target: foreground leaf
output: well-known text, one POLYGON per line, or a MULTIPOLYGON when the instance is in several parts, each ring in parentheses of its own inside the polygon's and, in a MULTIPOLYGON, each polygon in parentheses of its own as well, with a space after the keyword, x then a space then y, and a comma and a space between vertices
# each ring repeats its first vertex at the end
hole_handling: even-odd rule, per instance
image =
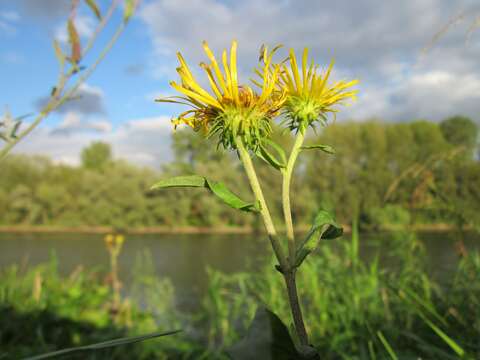
POLYGON ((290 360, 303 358, 297 351, 286 326, 282 322, 274 313, 264 307, 258 309, 245 337, 230 348, 227 352, 233 360, 254 360, 258 359, 267 360, 290 360))
POLYGON ((256 154, 260 158, 269 164, 276 169, 280 170, 286 167, 287 161, 285 153, 282 147, 271 140, 268 139, 263 141, 264 143, 260 145, 256 154), (278 156, 276 156, 270 152, 267 146, 270 146, 276 152, 278 156))
POLYGON ((171 335, 181 332, 181 330, 176 330, 174 331, 162 332, 158 332, 139 336, 122 338, 103 342, 95 344, 65 349, 44 354, 27 358, 24 360, 34 360, 47 359, 69 354, 86 351, 90 351, 108 348, 123 345, 130 344, 143 341, 150 339, 164 336, 171 335))
POLYGON ((259 211, 259 203, 252 203, 244 201, 228 189, 226 185, 221 182, 212 181, 202 176, 196 175, 191 175, 189 176, 180 176, 161 180, 151 187, 151 190, 155 190, 163 188, 176 187, 203 187, 209 190, 227 205, 239 210, 253 212, 259 211))
POLYGON ((329 212, 325 210, 320 210, 316 216, 310 230, 304 239, 297 248, 296 255, 295 267, 301 266, 300 265, 310 253, 316 250, 321 239, 330 240, 340 237, 343 233, 343 229, 329 212))

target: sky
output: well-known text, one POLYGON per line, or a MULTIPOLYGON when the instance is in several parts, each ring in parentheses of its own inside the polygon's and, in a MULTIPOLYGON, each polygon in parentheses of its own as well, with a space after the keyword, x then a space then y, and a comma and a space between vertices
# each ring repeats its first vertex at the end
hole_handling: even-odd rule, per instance
MULTIPOLYGON (((70 102, 44 120, 39 127, 15 148, 14 152, 47 155, 58 163, 78 164, 81 149, 93 141, 99 140, 111 143, 115 157, 124 158, 139 165, 157 168, 171 158, 171 117, 179 112, 179 107, 153 102, 156 97, 174 95, 168 84, 170 80, 177 80, 175 69, 177 65, 176 52, 180 50, 192 68, 206 59, 201 44, 206 39, 216 53, 229 46, 234 38, 238 41, 240 80, 246 83, 258 57, 261 44, 284 44, 285 52, 292 46, 299 54, 305 46, 309 47, 316 62, 325 68, 333 57, 335 62, 334 80, 359 78, 357 103, 340 111, 336 121, 378 119, 385 121, 409 121, 417 119, 436 121, 458 114, 469 116, 480 125, 480 31, 468 31, 475 22, 480 25, 480 3, 476 0, 356 0, 318 1, 310 0, 144 0, 133 19, 104 61, 80 89, 78 99, 70 102), (434 42, 435 36, 449 24, 448 29, 434 42)), ((69 0, 0 0, 0 106, 7 106, 13 115, 18 116, 36 112, 48 96, 58 76, 58 65, 52 45, 53 38, 66 47, 66 21, 69 11, 69 0)), ((76 25, 83 44, 92 33, 97 23, 94 14, 83 5, 76 18, 76 25)), ((123 16, 120 8, 98 40, 104 45, 123 16)), ((111 1, 97 0, 103 13, 111 1)), ((91 50, 97 55, 102 48, 99 44, 91 50)), ((88 56, 83 63, 88 66, 94 59, 88 56)))

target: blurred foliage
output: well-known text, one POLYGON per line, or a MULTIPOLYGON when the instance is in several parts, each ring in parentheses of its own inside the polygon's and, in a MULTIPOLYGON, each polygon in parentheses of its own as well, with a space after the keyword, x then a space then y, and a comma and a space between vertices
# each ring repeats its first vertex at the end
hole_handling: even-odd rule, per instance
MULTIPOLYGON (((0 270, 0 359, 15 359, 63 348, 169 329, 184 329, 181 334, 74 357, 84 359, 227 359, 226 352, 246 334, 257 309, 266 303, 275 314, 288 319, 289 307, 283 293, 282 279, 272 267, 273 261, 256 265, 255 271, 226 274, 213 269, 208 269, 209 283, 200 305, 180 313, 175 301, 175 290, 168 279, 158 277, 154 270, 152 255, 147 252, 140 252, 132 269, 132 280, 122 293, 121 305, 114 314, 110 311, 112 298, 108 283, 108 271, 77 269, 68 275, 59 275, 56 260, 29 269, 16 265, 0 270)), ((421 243, 413 233, 398 231, 378 247, 375 255, 367 262, 358 250, 359 239, 354 230, 351 240, 324 243, 317 253, 309 257, 300 271, 298 281, 311 340, 324 359, 388 359, 390 351, 400 359, 453 359, 458 358, 443 337, 447 336, 466 354, 465 359, 479 358, 478 335, 480 328, 480 253, 471 252, 459 261, 458 266, 442 276, 441 284, 435 280, 436 270, 431 273, 427 255, 421 243)), ((293 335, 291 324, 287 325, 293 335)))
MULTIPOLYGON (((379 121, 336 123, 325 128, 318 134, 310 134, 306 144, 324 144, 332 146, 336 151, 335 155, 312 151, 303 151, 292 187, 293 216, 297 224, 307 225, 319 207, 335 211, 340 222, 346 223, 358 215, 361 228, 396 225, 395 222, 416 224, 449 223, 460 227, 465 225, 476 226, 480 223, 480 164, 478 160, 477 128, 474 122, 468 118, 457 116, 438 123, 416 121, 405 123, 388 123, 379 121)), ((181 175, 199 174, 215 181, 221 181, 242 198, 251 199, 248 184, 234 153, 215 148, 208 140, 187 131, 177 131, 173 136, 173 159, 158 171, 139 167, 113 158, 110 145, 99 142, 93 143, 82 151, 82 165, 78 167, 56 164, 48 159, 39 157, 13 156, 4 161, 0 181, 0 225, 109 226, 118 228, 160 226, 241 226, 259 227, 258 218, 249 214, 239 214, 202 189, 191 190, 179 189, 150 192, 149 187, 160 179, 181 175)), ((281 204, 276 199, 281 187, 278 176, 268 176, 273 170, 261 160, 255 163, 268 199, 272 204, 273 217, 281 218, 281 204)), ((274 137, 276 142, 288 148, 292 145, 291 134, 275 130, 274 137)))
MULTIPOLYGON (((167 280, 154 277, 147 271, 138 272, 138 268, 142 268, 145 257, 142 253, 136 262, 135 278, 128 292, 136 296, 123 298, 119 307, 112 312, 112 295, 109 288, 107 273, 96 270, 86 270, 82 267, 77 267, 69 276, 61 276, 57 269, 57 260, 54 258, 48 263, 27 269, 14 265, 0 271, 0 315, 2 319, 0 327, 0 359, 16 359, 71 347, 76 347, 127 336, 138 336, 146 333, 170 329, 178 329, 180 325, 178 314, 174 306, 174 293, 171 283, 167 280), (141 289, 148 284, 149 295, 154 294, 152 298, 145 298, 146 293, 141 289)), ((117 347, 89 354, 72 355, 68 358, 89 359, 105 358, 112 359, 168 359, 167 355, 184 354, 185 356, 194 350, 181 336, 164 337, 165 341, 150 340, 142 344, 117 347)))
MULTIPOLYGON (((303 301, 303 308, 312 344, 318 349, 322 359, 390 359, 394 353, 397 359, 453 359, 458 358, 448 343, 433 330, 432 324, 450 338, 465 354, 464 358, 475 359, 479 357, 478 336, 480 329, 480 290, 478 286, 480 270, 480 253, 472 252, 461 260, 458 267, 442 280, 442 286, 435 282, 428 270, 428 260, 421 244, 414 234, 403 231, 395 233, 387 244, 383 244, 374 258, 367 262, 355 255, 355 240, 321 246, 319 253, 309 258, 298 274, 299 293, 303 301)), ((266 303, 271 310, 282 318, 287 318, 290 310, 286 299, 282 295, 282 280, 272 269, 269 263, 262 271, 227 274, 209 269, 210 283, 208 294, 204 301, 204 317, 208 324, 208 348, 222 352, 244 336, 258 307, 266 303)))

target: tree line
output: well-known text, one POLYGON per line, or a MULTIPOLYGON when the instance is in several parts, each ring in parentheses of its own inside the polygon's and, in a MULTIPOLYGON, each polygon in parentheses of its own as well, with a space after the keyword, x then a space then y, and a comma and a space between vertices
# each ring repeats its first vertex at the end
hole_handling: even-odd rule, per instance
MULTIPOLYGON (((378 120, 334 123, 309 136, 307 144, 329 144, 336 152, 332 155, 313 149, 302 152, 292 192, 293 215, 299 223, 307 225, 319 207, 335 211, 339 222, 348 223, 356 217, 364 228, 403 223, 426 224, 448 223, 460 226, 478 226, 480 219, 480 168, 478 148, 478 130, 474 120, 456 115, 439 123, 420 121, 392 123, 378 120)), ((176 175, 199 174, 224 183, 247 201, 252 198, 245 175, 241 171, 236 153, 216 149, 214 142, 191 132, 179 130, 173 136, 173 160, 156 170, 114 159, 109 145, 101 142, 93 143, 81 152, 81 166, 76 167, 53 163, 49 158, 35 156, 11 155, 2 165, 2 174, 0 178, 0 225, 48 226, 111 226, 119 228, 134 228, 158 226, 180 227, 185 226, 260 227, 257 217, 227 208, 203 189, 185 191, 181 189, 153 192, 149 189, 157 180, 176 175)), ((267 198, 275 199, 281 190, 280 177, 272 175, 275 170, 259 159, 255 164, 262 179, 267 198)), ((292 144, 292 135, 279 131, 274 132, 274 141, 287 148, 292 144)), ((273 211, 275 217, 281 218, 281 204, 276 202, 273 211)))

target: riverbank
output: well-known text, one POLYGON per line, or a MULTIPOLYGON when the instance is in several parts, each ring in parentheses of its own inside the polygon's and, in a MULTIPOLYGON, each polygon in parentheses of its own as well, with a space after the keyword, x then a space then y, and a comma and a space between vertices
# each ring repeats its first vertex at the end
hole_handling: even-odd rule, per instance
MULTIPOLYGON (((179 227, 158 226, 154 227, 142 227, 121 230, 130 234, 226 234, 249 234, 256 233, 262 230, 257 229, 250 227, 228 227, 224 226, 208 227, 185 226, 179 227)), ((112 227, 87 226, 77 227, 49 226, 0 226, 0 233, 67 233, 90 234, 105 234, 120 231, 112 227)), ((412 225, 411 230, 419 232, 444 232, 451 231, 455 228, 448 224, 422 224, 412 225)), ((395 231, 405 228, 392 225, 382 226, 378 231, 395 231)), ((300 226, 296 228, 296 232, 304 232, 309 230, 309 226, 300 226)), ((343 225, 344 233, 350 233, 351 230, 349 225, 343 225)), ((282 227, 278 229, 282 232, 282 227)), ((469 231, 469 228, 464 229, 469 231)))

